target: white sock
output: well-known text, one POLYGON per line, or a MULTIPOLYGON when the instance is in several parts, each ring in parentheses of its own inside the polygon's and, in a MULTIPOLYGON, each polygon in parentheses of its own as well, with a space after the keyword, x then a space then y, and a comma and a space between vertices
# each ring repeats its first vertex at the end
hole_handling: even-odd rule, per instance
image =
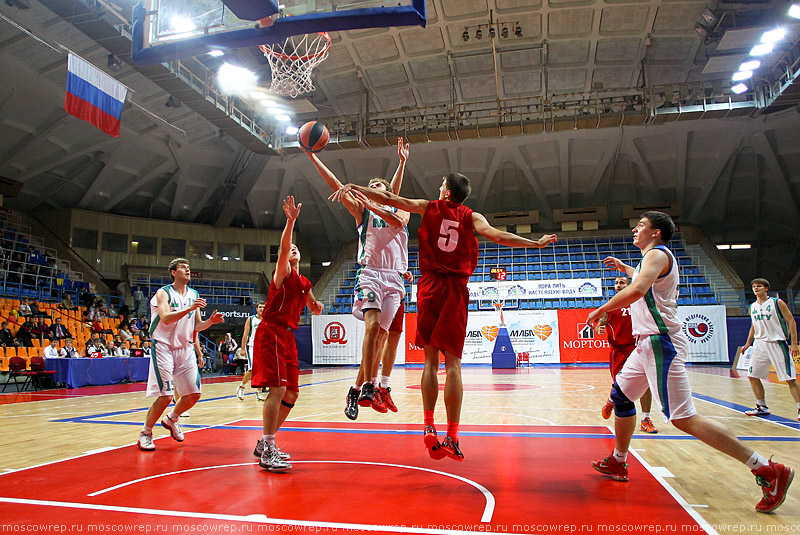
POLYGON ((149 427, 145 424, 143 427, 142 431, 143 433, 152 435, 152 427, 149 427))
POLYGON ((371 381, 373 385, 377 387, 378 386, 380 385, 378 376, 375 376, 371 381))
POLYGON ((264 434, 262 438, 263 442, 268 445, 274 445, 275 443, 275 436, 274 434, 270 435, 264 434))
POLYGON ((628 454, 628 452, 621 452, 615 448, 613 453, 613 457, 619 462, 622 463, 626 462, 628 454))
MULTIPOLYGON (((390 376, 382 375, 380 377, 380 386, 385 389, 389 387, 390 380, 390 376)), ((800 407, 800 404, 797 405, 800 407)))
MULTIPOLYGON (((761 406, 766 408, 767 406, 765 399, 757 399, 757 405, 761 406)), ((800 405, 799 403, 798 405, 800 405)))
POLYGON ((167 415, 169 419, 176 422, 179 417, 175 412, 174 410, 167 415))
POLYGON ((750 458, 745 462, 746 466, 752 470, 756 470, 764 466, 768 466, 769 462, 767 459, 756 452, 754 452, 750 458))
POLYGON ((798 410, 800 410, 800 402, 798 402, 797 405, 798 410))
POLYGON ((352 388, 356 390, 356 391, 360 391, 361 387, 362 386, 355 383, 354 383, 352 388))
POLYGON ((648 420, 650 417, 650 413, 648 412, 643 412, 642 414, 642 418, 643 420, 647 418, 648 420))

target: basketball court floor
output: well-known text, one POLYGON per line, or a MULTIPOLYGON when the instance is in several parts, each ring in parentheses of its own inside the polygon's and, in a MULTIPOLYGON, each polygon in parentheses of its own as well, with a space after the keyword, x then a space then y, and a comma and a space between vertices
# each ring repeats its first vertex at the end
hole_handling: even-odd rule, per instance
MULTIPOLYGON (((364 408, 355 423, 343 417, 344 396, 357 371, 354 367, 313 369, 301 374, 301 397, 277 439, 280 447, 292 455, 293 470, 281 475, 260 470, 252 450, 261 433, 261 406, 251 389, 243 402, 235 397, 236 378, 204 379, 203 398, 182 421, 186 441, 177 444, 161 427, 154 429, 156 452, 142 452, 134 445, 148 405, 141 384, 1 395, 4 431, 0 439, 0 532, 71 533, 208 533, 331 533, 336 532, 427 533, 780 533, 800 530, 800 486, 792 487, 784 505, 775 514, 763 515, 753 511, 761 493, 748 469, 654 417, 660 433, 633 437, 629 483, 617 483, 591 469, 590 461, 608 455, 614 447, 610 424, 599 415, 611 382, 606 367, 534 367, 503 371, 480 367, 464 368, 465 391, 460 440, 466 461, 430 460, 422 441, 420 368, 395 369, 392 380, 393 396, 401 411, 384 415, 364 408)), ((753 404, 747 379, 728 369, 692 366, 690 373, 698 411, 727 425, 758 452, 800 468, 800 423, 786 385, 773 381, 765 385, 773 417, 752 419, 741 412, 753 404)), ((441 432, 446 426, 441 398, 435 416, 441 432)))

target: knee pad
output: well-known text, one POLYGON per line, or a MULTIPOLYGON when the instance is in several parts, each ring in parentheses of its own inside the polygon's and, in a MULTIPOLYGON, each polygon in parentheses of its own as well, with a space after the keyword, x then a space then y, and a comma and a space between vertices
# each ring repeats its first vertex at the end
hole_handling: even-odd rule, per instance
POLYGON ((282 405, 290 409, 291 409, 296 405, 293 403, 289 403, 284 400, 281 400, 281 405, 282 405))
POLYGON ((634 416, 636 412, 635 404, 623 393, 615 381, 611 391, 610 398, 614 406, 615 415, 619 417, 627 417, 634 416))

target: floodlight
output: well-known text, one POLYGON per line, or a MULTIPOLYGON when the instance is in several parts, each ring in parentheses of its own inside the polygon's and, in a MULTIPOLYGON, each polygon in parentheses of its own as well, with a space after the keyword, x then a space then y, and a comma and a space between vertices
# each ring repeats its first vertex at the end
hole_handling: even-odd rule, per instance
POLYGON ((790 7, 788 11, 788 15, 793 18, 800 19, 800 3, 796 2, 790 6, 790 7))
POLYGON ((734 73, 732 77, 732 81, 740 81, 748 79, 752 77, 754 72, 750 71, 740 71, 735 73, 734 73))
POLYGON ((761 44, 754 46, 751 50, 749 54, 751 56, 760 56, 772 52, 774 45, 771 43, 767 43, 765 44, 761 44))
POLYGON ((475 33, 475 38, 479 40, 483 39, 482 38, 482 30, 479 28, 478 28, 475 33))
POLYGON ((508 27, 504 26, 503 27, 501 30, 501 37, 503 38, 507 38, 509 34, 509 32, 508 27))
POLYGON ((784 38, 786 33, 783 28, 777 28, 766 32, 761 36, 760 43, 774 43, 784 38))
POLYGON ((752 60, 742 63, 740 66, 739 71, 754 71, 760 67, 761 62, 758 60, 752 60))
POLYGON ((465 28, 464 32, 462 34, 462 38, 464 42, 467 42, 469 39, 469 33, 467 29, 465 28))
POLYGON ((735 94, 739 94, 743 93, 748 90, 748 86, 742 83, 740 83, 736 85, 731 87, 731 92, 732 90, 735 94))

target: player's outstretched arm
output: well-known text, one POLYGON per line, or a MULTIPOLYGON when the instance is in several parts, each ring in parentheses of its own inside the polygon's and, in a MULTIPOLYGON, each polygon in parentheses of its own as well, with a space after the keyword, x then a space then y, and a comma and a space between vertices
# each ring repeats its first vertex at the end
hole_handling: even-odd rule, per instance
POLYGON ((403 137, 398 137, 398 151, 399 161, 397 169, 391 181, 391 189, 394 194, 399 195, 401 189, 406 161, 409 155, 410 143, 403 144, 403 137))
POLYGON ((363 203, 364 207, 372 211, 393 227, 402 228, 407 225, 410 218, 410 214, 403 210, 398 210, 398 212, 389 211, 375 203, 359 192, 354 190, 351 193, 359 200, 363 203))
POLYGON ((312 291, 309 291, 307 295, 306 304, 309 309, 313 315, 320 315, 324 310, 324 304, 315 298, 312 291))
POLYGON ((348 184, 330 196, 329 199, 335 201, 340 201, 353 191, 357 191, 361 193, 369 199, 379 204, 388 205, 409 212, 423 214, 430 201, 422 199, 408 199, 387 191, 352 184, 348 184))
POLYGON ((485 217, 481 214, 477 212, 473 212, 472 217, 473 225, 476 231, 482 236, 494 242, 505 246, 516 247, 529 247, 542 248, 557 241, 557 235, 553 234, 544 235, 538 240, 533 240, 511 233, 497 229, 489 224, 485 217))
POLYGON ((642 259, 639 273, 631 284, 616 294, 608 301, 600 307, 591 312, 587 318, 587 323, 595 325, 600 318, 607 313, 629 305, 643 297, 658 278, 669 270, 671 260, 668 254, 658 249, 651 249, 642 259))
MULTIPOLYGON (((328 169, 319 159, 316 154, 305 150, 301 148, 307 155, 314 165, 320 175, 335 193, 344 186, 338 179, 333 172, 328 169)), ((355 219, 357 225, 361 223, 364 208, 360 201, 351 195, 348 195, 341 200, 342 203, 355 219)))
POLYGON ((289 258, 291 251, 292 242, 291 242, 294 225, 296 220, 299 215, 302 203, 295 205, 294 196, 288 196, 283 203, 283 210, 287 218, 284 229, 282 233, 279 248, 279 252, 273 279, 276 288, 280 288, 284 280, 289 276, 291 268, 289 262, 289 258))
POLYGON ((630 277, 634 274, 635 268, 624 263, 617 258, 612 256, 608 256, 603 260, 603 264, 608 268, 614 269, 618 271, 622 272, 626 274, 630 277))

